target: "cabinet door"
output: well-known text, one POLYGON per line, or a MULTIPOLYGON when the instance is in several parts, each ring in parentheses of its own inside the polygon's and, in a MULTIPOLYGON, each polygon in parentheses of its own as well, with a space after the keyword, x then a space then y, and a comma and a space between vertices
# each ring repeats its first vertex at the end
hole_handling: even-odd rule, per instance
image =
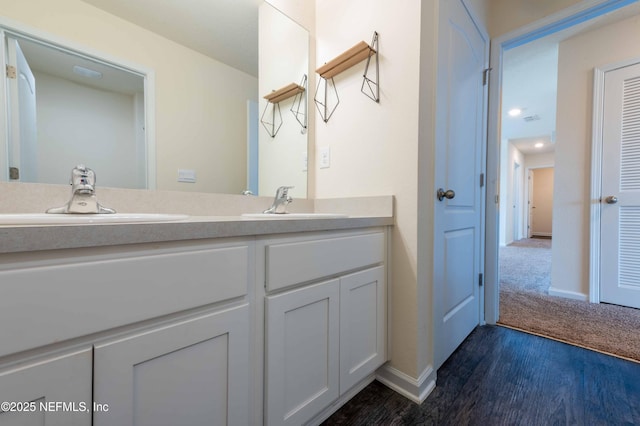
POLYGON ((340 283, 340 390, 342 394, 374 371, 386 361, 385 347, 386 332, 386 291, 384 271, 384 267, 381 266, 342 277, 340 283))
POLYGON ((0 412, 0 426, 34 426, 38 425, 57 426, 91 426, 92 388, 92 348, 87 348, 75 352, 51 358, 0 372, 0 401, 14 403, 26 406, 27 411, 14 411, 18 406, 1 407, 0 412))
POLYGON ((333 280, 266 298, 266 394, 265 398, 266 414, 266 424, 275 426, 302 424, 334 401, 339 395, 339 280, 333 280))
POLYGON ((94 411, 94 426, 152 426, 241 425, 248 424, 249 406, 249 316, 248 304, 243 306, 213 313, 175 323, 133 336, 95 346, 94 357, 94 394, 96 403, 109 404, 108 412, 94 411))

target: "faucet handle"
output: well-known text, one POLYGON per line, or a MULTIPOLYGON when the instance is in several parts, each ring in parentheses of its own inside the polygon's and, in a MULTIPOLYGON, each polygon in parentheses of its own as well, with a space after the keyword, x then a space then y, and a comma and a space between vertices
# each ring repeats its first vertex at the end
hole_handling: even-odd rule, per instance
POLYGON ((278 198, 283 198, 288 197, 288 190, 294 188, 294 186, 282 186, 277 189, 276 196, 278 198))
POLYGON ((275 197, 272 206, 262 213, 272 213, 281 214, 286 213, 286 205, 290 203, 294 200, 288 195, 288 190, 293 188, 293 186, 281 186, 277 188, 275 197))
POLYGON ((92 169, 88 168, 81 163, 72 169, 71 176, 70 184, 72 185, 72 190, 75 194, 75 192, 87 193, 93 193, 95 189, 95 173, 92 169))

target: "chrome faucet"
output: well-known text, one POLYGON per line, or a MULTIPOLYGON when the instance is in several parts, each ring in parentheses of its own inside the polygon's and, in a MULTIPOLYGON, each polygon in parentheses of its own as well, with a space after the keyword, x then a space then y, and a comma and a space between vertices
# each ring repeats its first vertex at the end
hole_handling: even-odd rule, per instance
POLYGON ((293 188, 293 186, 282 186, 277 189, 275 197, 272 206, 263 212, 269 214, 286 214, 286 206, 294 200, 288 195, 288 190, 293 188))
POLYGON ((72 195, 70 200, 66 205, 56 208, 50 208, 45 213, 59 213, 80 214, 93 213, 108 214, 115 213, 115 210, 104 207, 97 202, 97 198, 95 192, 95 184, 96 178, 93 170, 81 164, 72 169, 70 184, 72 187, 72 195))

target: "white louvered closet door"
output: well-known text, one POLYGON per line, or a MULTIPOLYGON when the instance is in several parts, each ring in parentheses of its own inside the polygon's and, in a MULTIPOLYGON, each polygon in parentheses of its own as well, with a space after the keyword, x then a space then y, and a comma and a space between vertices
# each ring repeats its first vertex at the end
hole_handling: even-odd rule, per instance
POLYGON ((610 71, 605 73, 603 122, 602 183, 601 225, 601 270, 600 285, 601 301, 621 305, 640 308, 640 63, 610 71))

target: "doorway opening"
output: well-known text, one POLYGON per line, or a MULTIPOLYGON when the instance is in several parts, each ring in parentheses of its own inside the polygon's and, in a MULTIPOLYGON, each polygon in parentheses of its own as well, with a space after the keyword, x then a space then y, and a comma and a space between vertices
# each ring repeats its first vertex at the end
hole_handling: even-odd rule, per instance
POLYGON ((548 295, 551 283, 553 195, 553 180, 555 161, 555 145, 558 63, 558 40, 553 37, 544 37, 538 40, 504 51, 502 66, 502 101, 503 109, 501 125, 500 180, 501 189, 499 251, 500 303, 519 303, 532 294, 548 295))
MULTIPOLYGON (((588 168, 589 155, 583 156, 572 145, 563 145, 567 128, 572 128, 573 123, 559 121, 564 117, 573 114, 585 114, 584 105, 591 102, 590 87, 586 81, 583 85, 585 91, 582 111, 578 113, 579 108, 569 109, 570 103, 558 101, 549 108, 536 110, 523 104, 513 105, 500 95, 506 79, 504 64, 511 51, 515 52, 517 47, 540 48, 546 42, 556 42, 556 56, 561 64, 563 44, 584 34, 610 26, 639 13, 638 2, 623 2, 611 0, 601 2, 595 5, 582 2, 537 23, 537 28, 532 25, 493 41, 491 64, 493 69, 490 92, 490 113, 487 164, 488 182, 493 183, 487 189, 488 199, 494 201, 487 203, 487 254, 485 268, 485 318, 487 323, 496 323, 500 315, 499 302, 500 298, 499 249, 507 243, 516 232, 510 230, 514 222, 507 220, 508 211, 513 212, 518 193, 513 191, 514 179, 507 174, 514 172, 513 162, 517 162, 527 178, 529 170, 554 166, 554 191, 556 195, 552 231, 562 230, 568 221, 582 230, 580 224, 588 219, 588 198, 589 176, 581 176, 578 187, 567 181, 565 171, 573 175, 577 171, 584 173, 588 168), (509 110, 520 120, 513 120, 527 123, 530 128, 543 123, 548 116, 557 118, 556 126, 564 125, 565 133, 557 132, 553 126, 551 130, 524 135, 505 134, 504 127, 511 125, 509 110), (554 160, 533 164, 522 156, 518 159, 514 147, 523 142, 554 146, 554 160), (572 213, 565 207, 571 201, 578 211, 572 213), (511 155, 512 162, 505 167, 503 162, 511 155), (546 139, 540 141, 530 140, 542 137, 546 139), (560 105, 567 109, 559 111, 560 105)), ((552 248, 553 258, 562 260, 554 268, 553 277, 571 278, 578 283, 575 288, 562 288, 555 294, 571 299, 588 300, 588 259, 588 235, 577 232, 574 239, 552 248), (566 265, 567 260, 574 261, 574 271, 566 265)), ((521 236, 529 236, 529 225, 530 210, 520 204, 518 218, 527 218, 520 224, 521 236)), ((591 122, 582 124, 579 130, 587 134, 581 138, 584 149, 590 151, 591 122)), ((523 88, 536 85, 536 81, 516 74, 518 83, 523 88)), ((564 91, 566 87, 556 82, 556 91, 564 91)), ((524 181, 521 188, 528 191, 524 181)), ((591 116, 590 109, 587 116, 590 122, 591 116)), ((561 94, 568 100, 566 93, 561 94)))

